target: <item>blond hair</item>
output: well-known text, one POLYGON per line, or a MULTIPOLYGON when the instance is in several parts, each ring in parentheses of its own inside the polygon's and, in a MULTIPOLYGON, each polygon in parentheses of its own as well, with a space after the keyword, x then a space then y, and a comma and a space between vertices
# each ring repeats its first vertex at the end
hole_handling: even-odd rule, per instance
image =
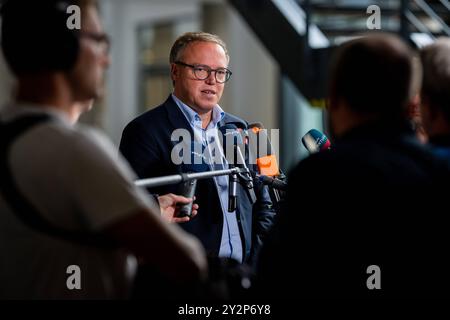
POLYGON ((225 42, 216 35, 204 32, 187 32, 179 37, 174 43, 171 49, 170 54, 169 62, 174 63, 180 59, 184 51, 189 44, 195 42, 211 42, 219 45, 223 48, 228 62, 229 60, 229 55, 226 46, 225 42))

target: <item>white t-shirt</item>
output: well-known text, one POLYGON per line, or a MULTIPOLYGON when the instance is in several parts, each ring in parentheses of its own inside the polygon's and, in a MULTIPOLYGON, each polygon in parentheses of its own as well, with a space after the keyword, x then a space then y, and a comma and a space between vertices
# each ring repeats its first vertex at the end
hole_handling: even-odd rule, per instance
MULTIPOLYGON (((98 231, 142 208, 152 208, 155 214, 159 214, 159 206, 143 191, 134 186, 135 175, 110 141, 94 130, 72 125, 59 112, 21 106, 11 106, 0 111, 0 121, 8 121, 24 114, 43 112, 50 114, 53 120, 35 126, 20 136, 13 143, 9 155, 9 163, 16 183, 22 193, 49 222, 66 230, 98 231)), ((127 297, 136 267, 136 261, 134 257, 118 250, 96 248, 79 245, 40 233, 23 224, 9 208, 0 194, 0 299, 86 299, 123 298, 127 297), (75 272, 67 269, 73 265, 78 266, 80 270, 81 290, 67 288, 67 283, 76 284, 75 272)))

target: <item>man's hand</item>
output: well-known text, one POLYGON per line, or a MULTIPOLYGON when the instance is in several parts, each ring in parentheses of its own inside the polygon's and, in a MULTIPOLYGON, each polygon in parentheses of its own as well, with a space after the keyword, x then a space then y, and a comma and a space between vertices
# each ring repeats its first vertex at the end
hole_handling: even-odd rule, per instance
POLYGON ((193 201, 193 199, 180 196, 171 193, 158 197, 158 201, 160 206, 161 214, 164 219, 169 222, 176 223, 181 223, 189 221, 197 214, 198 206, 197 204, 193 204, 191 217, 177 217, 178 211, 179 213, 179 208, 176 204, 185 204, 189 203, 193 201))

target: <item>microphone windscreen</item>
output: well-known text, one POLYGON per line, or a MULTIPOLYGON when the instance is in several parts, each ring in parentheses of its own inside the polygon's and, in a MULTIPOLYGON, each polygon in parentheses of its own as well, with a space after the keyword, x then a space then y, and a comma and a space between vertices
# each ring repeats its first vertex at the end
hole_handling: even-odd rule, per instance
POLYGON ((302 142, 305 147, 308 151, 311 154, 330 149, 331 145, 331 144, 328 138, 323 133, 316 129, 310 129, 302 138, 302 142))
POLYGON ((239 129, 236 125, 232 123, 228 123, 218 128, 220 132, 221 132, 224 139, 224 144, 229 142, 236 143, 242 143, 243 140, 241 135, 241 131, 239 129), (227 140, 228 137, 232 137, 231 138, 227 140))
POLYGON ((248 128, 251 129, 255 128, 258 129, 264 129, 264 128, 263 124, 259 122, 254 122, 256 123, 249 124, 248 128))
POLYGON ((228 163, 234 165, 238 164, 236 152, 235 146, 236 147, 240 148, 242 154, 244 154, 244 140, 242 136, 246 132, 240 131, 238 127, 233 123, 228 123, 223 126, 219 127, 219 130, 222 134, 221 141, 225 158, 226 158, 228 163))

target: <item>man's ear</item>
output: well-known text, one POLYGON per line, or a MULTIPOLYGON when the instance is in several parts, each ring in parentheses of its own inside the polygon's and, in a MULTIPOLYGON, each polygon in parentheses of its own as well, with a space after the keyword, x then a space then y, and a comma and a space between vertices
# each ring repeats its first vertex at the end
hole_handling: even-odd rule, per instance
POLYGON ((171 66, 171 76, 173 82, 178 76, 179 70, 176 64, 174 63, 172 63, 171 66))

